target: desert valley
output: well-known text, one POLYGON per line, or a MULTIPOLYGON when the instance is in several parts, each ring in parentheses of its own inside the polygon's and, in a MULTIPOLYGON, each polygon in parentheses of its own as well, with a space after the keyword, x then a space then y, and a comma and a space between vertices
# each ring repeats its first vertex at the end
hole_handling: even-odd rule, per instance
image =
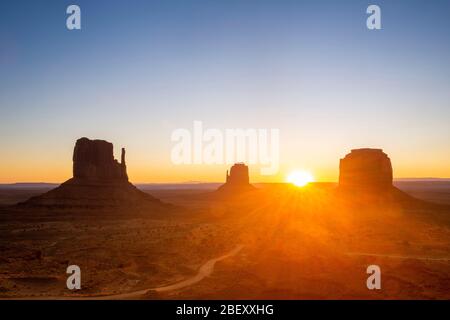
POLYGON ((249 169, 244 163, 232 166, 223 185, 210 184, 174 185, 132 185, 128 180, 124 149, 120 163, 113 158, 113 145, 105 141, 82 138, 76 142, 73 159, 73 177, 61 185, 4 185, 0 189, 0 298, 5 299, 422 299, 450 299, 450 181, 393 181, 391 160, 379 149, 353 149, 340 163, 340 183, 311 183, 302 188, 289 184, 250 184, 249 169), (66 288, 66 267, 77 264, 81 270, 81 289, 73 291, 66 288), (368 290, 366 267, 377 264, 381 268, 382 290, 368 290))

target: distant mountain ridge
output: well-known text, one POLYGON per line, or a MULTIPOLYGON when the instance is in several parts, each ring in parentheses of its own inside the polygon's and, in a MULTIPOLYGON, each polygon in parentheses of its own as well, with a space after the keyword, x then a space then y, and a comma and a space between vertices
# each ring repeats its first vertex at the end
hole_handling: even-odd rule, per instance
POLYGON ((31 189, 31 188, 35 189, 50 188, 54 188, 60 185, 60 183, 47 183, 41 182, 33 183, 25 182, 23 183, 16 183, 4 184, 0 184, 0 189, 31 189))
MULTIPOLYGON (((219 182, 206 182, 196 181, 194 182, 166 183, 139 183, 135 184, 138 188, 143 189, 187 189, 191 188, 196 189, 206 189, 215 188, 223 184, 219 182)), ((17 183, 8 183, 0 184, 0 189, 37 189, 54 188, 60 185, 60 183, 32 182, 19 182, 17 183)), ((397 182, 450 182, 450 178, 399 178, 394 180, 394 184, 397 182)), ((272 182, 274 183, 266 182, 258 183, 252 183, 256 186, 260 185, 282 184, 286 184, 286 182, 272 182)), ((325 183, 338 183, 336 182, 322 182, 325 183)))

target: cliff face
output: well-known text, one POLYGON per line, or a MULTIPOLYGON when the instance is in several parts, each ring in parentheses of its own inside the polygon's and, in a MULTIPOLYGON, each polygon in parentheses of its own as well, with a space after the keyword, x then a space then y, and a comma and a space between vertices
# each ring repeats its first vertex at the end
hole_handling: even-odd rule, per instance
POLYGON ((249 185, 249 175, 248 166, 242 163, 238 163, 234 165, 233 165, 230 170, 230 174, 227 173, 226 179, 226 183, 232 185, 249 185))
POLYGON ((90 140, 87 138, 82 138, 76 141, 73 156, 73 177, 76 179, 80 179, 104 181, 128 181, 125 160, 125 150, 123 147, 122 150, 121 163, 114 159, 113 152, 113 144, 103 140, 90 140))
POLYGON ((388 189, 392 187, 393 175, 391 162, 388 156, 380 149, 372 149, 366 148, 364 149, 354 149, 342 159, 340 160, 339 181, 339 186, 344 188, 357 189, 388 189))

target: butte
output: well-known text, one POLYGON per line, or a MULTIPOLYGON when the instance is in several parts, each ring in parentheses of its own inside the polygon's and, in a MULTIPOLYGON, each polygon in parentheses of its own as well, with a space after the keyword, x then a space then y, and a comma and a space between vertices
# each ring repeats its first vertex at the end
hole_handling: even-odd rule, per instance
POLYGON ((113 156, 113 144, 103 140, 91 140, 84 137, 76 141, 73 154, 73 177, 62 184, 58 187, 38 196, 34 197, 18 205, 21 207, 36 207, 48 209, 78 210, 89 209, 119 209, 123 211, 129 209, 142 208, 158 210, 168 206, 150 195, 139 190, 128 181, 127 169, 125 159, 125 149, 122 147, 121 160, 120 164, 113 156))
POLYGON ((240 196, 245 194, 257 190, 254 186, 249 183, 249 171, 248 166, 243 163, 235 163, 231 168, 229 173, 227 169, 226 175, 226 179, 225 183, 218 188, 215 192, 215 194, 220 196, 231 197, 240 196))
POLYGON ((363 149, 354 149, 342 159, 340 160, 339 171, 339 182, 338 193, 349 199, 360 201, 384 203, 394 202, 406 207, 411 207, 415 208, 427 206, 431 206, 433 204, 412 197, 394 186, 393 183, 393 171, 391 161, 387 154, 381 149, 361 148, 363 149))

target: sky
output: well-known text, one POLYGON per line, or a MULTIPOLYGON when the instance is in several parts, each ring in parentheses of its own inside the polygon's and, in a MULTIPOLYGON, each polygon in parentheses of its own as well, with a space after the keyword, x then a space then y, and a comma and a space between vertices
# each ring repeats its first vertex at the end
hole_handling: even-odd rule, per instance
POLYGON ((193 121, 202 121, 204 127, 222 130, 236 128, 280 129, 280 169, 276 175, 262 176, 257 166, 250 166, 251 180, 255 182, 283 181, 288 173, 297 169, 310 171, 318 181, 337 181, 339 160, 352 149, 364 147, 382 148, 391 158, 395 177, 450 177, 450 1, 349 1, 220 0, 102 1, 64 0, 30 1, 0 1, 0 183, 21 182, 61 182, 71 177, 73 145, 81 137, 104 139, 114 143, 117 158, 121 147, 127 148, 128 173, 132 182, 223 181, 228 165, 175 165, 171 160, 171 133, 178 128, 193 129, 193 121), (371 3, 381 7, 381 31, 366 28, 367 8, 371 3), (68 30, 66 9, 71 3, 81 7, 81 30, 68 30))

